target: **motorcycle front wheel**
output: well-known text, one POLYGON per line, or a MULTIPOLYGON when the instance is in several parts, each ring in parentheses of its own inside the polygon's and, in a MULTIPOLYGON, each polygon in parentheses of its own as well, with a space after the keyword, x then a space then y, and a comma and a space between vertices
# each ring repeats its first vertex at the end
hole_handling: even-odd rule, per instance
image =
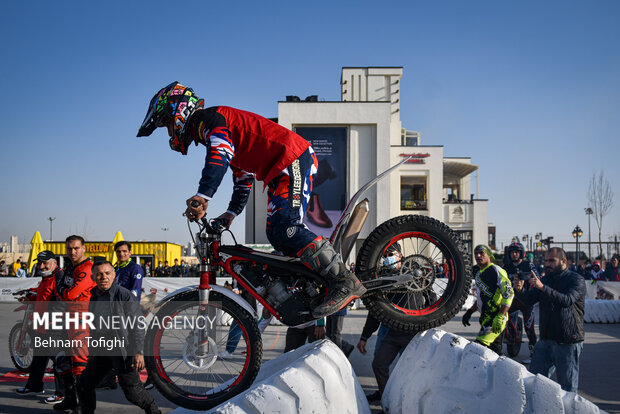
POLYGON ((22 325, 22 323, 18 323, 10 330, 8 342, 10 358, 16 368, 20 371, 26 373, 30 372, 32 362, 34 353, 34 346, 32 334, 30 330, 26 330, 20 344, 20 336, 22 325))
POLYGON ((262 341, 256 322, 252 315, 231 299, 212 290, 209 295, 209 304, 202 309, 199 304, 198 290, 193 290, 179 294, 163 305, 152 320, 145 338, 145 364, 154 384, 167 399, 180 406, 194 410, 205 410, 215 407, 248 388, 255 379, 260 367, 262 356, 262 341))
POLYGON ((458 235, 446 225, 430 217, 415 215, 404 215, 388 220, 372 231, 361 247, 356 260, 356 275, 363 281, 391 275, 400 275, 411 277, 408 282, 400 286, 370 292, 361 298, 371 314, 388 327, 405 332, 417 332, 439 326, 450 320, 461 308, 469 292, 472 276, 470 266, 470 260, 458 235), (390 250, 397 250, 397 262, 384 262, 384 256, 391 254, 390 250))

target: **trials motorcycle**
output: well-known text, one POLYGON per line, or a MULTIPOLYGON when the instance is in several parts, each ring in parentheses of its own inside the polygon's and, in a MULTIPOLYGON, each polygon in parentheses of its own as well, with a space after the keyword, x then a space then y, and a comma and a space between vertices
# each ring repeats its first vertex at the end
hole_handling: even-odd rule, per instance
POLYGON ((13 312, 19 312, 24 311, 24 315, 22 319, 12 327, 9 333, 8 346, 10 358, 15 367, 20 371, 26 373, 30 371, 31 366, 34 354, 34 344, 32 326, 32 320, 34 309, 34 305, 36 298, 36 288, 31 288, 13 292, 13 296, 21 303, 13 312))
MULTIPOLYGON (((222 270, 232 277, 255 298, 272 315, 286 325, 295 326, 314 320, 311 311, 323 301, 329 286, 323 277, 302 264, 298 258, 256 251, 238 244, 222 244, 222 233, 228 231, 219 220, 200 220, 194 241, 200 264, 200 285, 180 289, 162 300, 145 336, 145 362, 153 383, 168 400, 187 409, 206 410, 220 404, 248 388, 257 376, 261 364, 262 344, 255 311, 241 296, 215 283, 215 270, 222 270), (236 346, 234 354, 220 354, 232 343, 236 346), (205 323, 176 324, 180 320, 201 320, 205 323), (214 321, 233 320, 231 327, 214 321)), ((432 218, 418 215, 406 215, 390 219, 374 229, 366 239, 357 255, 354 272, 367 289, 367 293, 361 298, 369 312, 388 327, 408 332, 415 332, 439 326, 451 319, 459 310, 466 299, 471 281, 470 261, 457 234, 446 225, 432 218), (383 265, 384 252, 395 243, 400 247, 402 258, 397 267, 383 265), (447 264, 447 273, 437 269, 442 262, 447 264)), ((336 251, 344 258, 348 257, 369 213, 369 199, 360 200, 364 192, 407 160, 405 159, 366 184, 352 197, 337 224, 330 240, 336 251)))

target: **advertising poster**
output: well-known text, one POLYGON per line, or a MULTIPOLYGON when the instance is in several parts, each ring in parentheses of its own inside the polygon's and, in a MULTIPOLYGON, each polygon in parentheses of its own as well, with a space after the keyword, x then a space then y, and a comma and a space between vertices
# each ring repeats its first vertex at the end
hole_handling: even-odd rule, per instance
POLYGON ((311 143, 319 162, 317 174, 314 179, 313 189, 304 221, 307 227, 316 234, 329 238, 346 206, 347 131, 347 127, 299 127, 294 130, 311 143))

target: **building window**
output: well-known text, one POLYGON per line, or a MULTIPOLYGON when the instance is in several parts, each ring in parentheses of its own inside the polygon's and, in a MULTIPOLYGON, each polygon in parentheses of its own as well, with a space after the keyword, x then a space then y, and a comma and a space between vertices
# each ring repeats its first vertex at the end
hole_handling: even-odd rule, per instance
POLYGON ((401 145, 404 146, 419 146, 420 144, 420 133, 416 131, 407 131, 404 127, 401 131, 401 145))
POLYGON ((427 208, 426 177, 405 176, 401 176, 401 183, 400 187, 401 195, 401 210, 426 210, 427 208))

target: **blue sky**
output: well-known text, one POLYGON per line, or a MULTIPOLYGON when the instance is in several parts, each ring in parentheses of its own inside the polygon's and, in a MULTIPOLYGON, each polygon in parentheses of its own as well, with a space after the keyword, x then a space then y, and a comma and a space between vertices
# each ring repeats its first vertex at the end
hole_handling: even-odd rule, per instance
MULTIPOLYGON (((3 82, 1 152, 0 242, 14 234, 28 242, 36 229, 49 238, 49 216, 54 217, 54 239, 78 232, 91 240, 111 240, 118 229, 130 240, 163 240, 185 243, 190 239, 182 214, 185 199, 196 191, 205 151, 193 146, 187 158, 169 150, 164 130, 139 140, 135 135, 154 92, 175 79, 189 85, 210 105, 230 105, 271 117, 277 116, 277 101, 288 95, 319 95, 319 99, 339 100, 341 66, 402 66, 401 119, 405 128, 422 132, 423 145, 444 145, 444 156, 470 156, 480 167, 480 198, 489 198, 489 221, 497 227, 499 246, 513 236, 538 233, 569 242, 574 225, 587 229, 586 194, 591 175, 602 170, 615 191, 615 207, 604 220, 603 239, 620 234, 620 75, 620 1, 459 1, 221 2, 187 1, 174 8, 171 2, 150 1, 118 2, 39 1, 1 2, 0 78, 3 82)), ((209 210, 214 216, 225 210, 230 194, 230 179, 225 180, 209 210)), ((232 229, 243 240, 241 217, 232 229)))

